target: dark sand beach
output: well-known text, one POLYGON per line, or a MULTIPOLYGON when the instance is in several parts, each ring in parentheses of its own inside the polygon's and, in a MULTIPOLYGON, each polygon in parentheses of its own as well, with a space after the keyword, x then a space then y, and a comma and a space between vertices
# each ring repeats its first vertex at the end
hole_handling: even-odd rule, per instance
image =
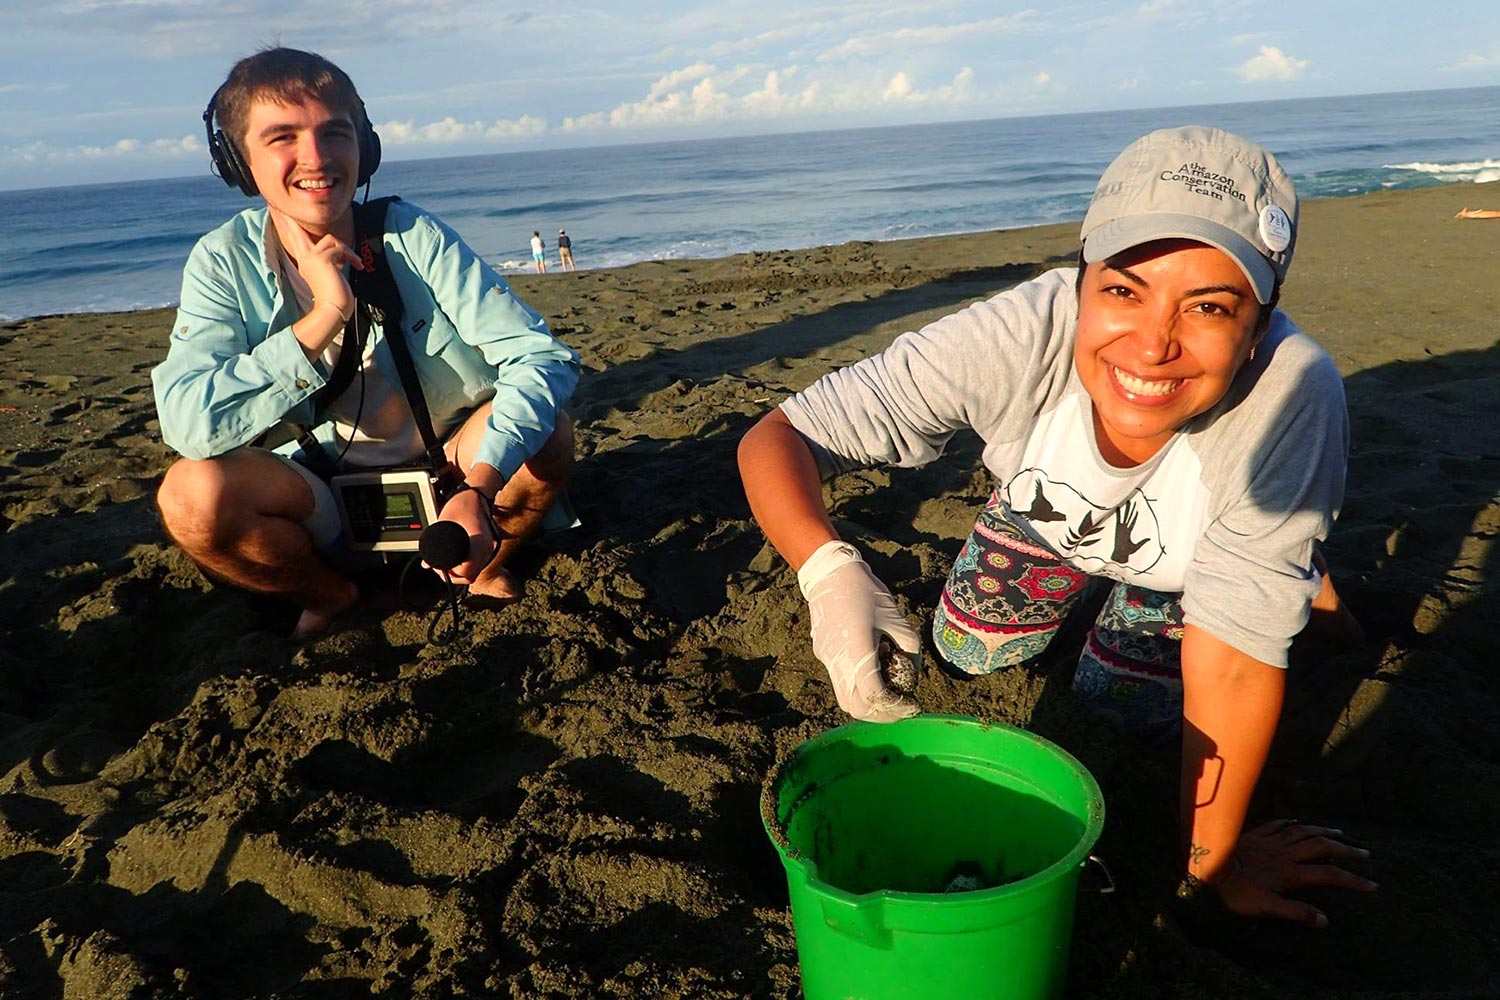
MULTIPOLYGON (((15 1000, 258 997, 793 998, 800 992, 783 869, 760 826, 757 800, 765 774, 801 741, 843 721, 807 640, 808 617, 793 576, 750 519, 734 467, 737 440, 761 414, 826 371, 878 350, 897 334, 1072 259, 1075 225, 513 278, 513 285, 583 357, 574 499, 583 527, 543 540, 519 562, 528 595, 505 611, 477 613, 455 643, 428 644, 428 612, 364 606, 341 631, 299 649, 284 638, 295 615, 273 603, 210 585, 162 536, 151 495, 172 456, 159 440, 148 374, 164 353, 171 312, 47 317, 0 326, 0 993, 15 1000)), ((1085 715, 1068 689, 1077 643, 1060 642, 1040 662, 964 685, 929 669, 918 692, 924 708, 1023 725, 1068 748, 1098 777, 1109 812, 1100 844, 1120 890, 1079 897, 1068 995, 1081 998, 1493 997, 1500 974, 1500 549, 1499 222, 1453 220, 1457 209, 1500 201, 1500 190, 1458 185, 1308 203, 1284 307, 1330 351, 1346 378, 1354 438, 1347 504, 1325 552, 1369 638, 1357 648, 1297 647, 1286 712, 1256 811, 1339 827, 1372 851, 1377 895, 1311 893, 1333 921, 1326 931, 1187 918, 1171 898, 1177 870, 1177 752, 1141 745, 1085 715)), ((912 616, 923 623, 989 485, 972 439, 925 469, 854 473, 827 487, 836 516, 912 616)))

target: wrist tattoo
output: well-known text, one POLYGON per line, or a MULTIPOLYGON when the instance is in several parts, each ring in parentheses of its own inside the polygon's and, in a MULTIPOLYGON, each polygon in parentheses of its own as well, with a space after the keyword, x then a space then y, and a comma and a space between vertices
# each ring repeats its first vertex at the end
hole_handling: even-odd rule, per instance
POLYGON ((1209 856, 1213 853, 1211 850, 1195 843, 1189 846, 1188 858, 1190 870, 1199 868, 1200 864, 1209 856))

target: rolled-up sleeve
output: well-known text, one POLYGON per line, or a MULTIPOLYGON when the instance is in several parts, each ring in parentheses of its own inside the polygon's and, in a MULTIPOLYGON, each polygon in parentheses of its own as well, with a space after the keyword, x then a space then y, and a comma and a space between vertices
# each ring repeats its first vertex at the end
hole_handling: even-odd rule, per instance
POLYGON ((253 302, 257 291, 237 273, 237 263, 218 241, 205 237, 193 250, 185 267, 180 302, 165 359, 151 374, 163 441, 183 456, 194 459, 212 458, 253 442, 311 396, 325 381, 324 375, 311 363, 292 332, 290 320, 280 329, 268 328, 259 317, 275 314, 274 292, 264 289, 258 292, 265 302, 253 302))
POLYGON ((400 247, 429 289, 435 301, 465 343, 478 350, 494 373, 489 425, 478 450, 477 459, 491 465, 508 478, 543 446, 556 428, 558 413, 574 393, 581 372, 579 355, 552 335, 543 317, 514 295, 506 282, 447 225, 405 202, 392 208, 412 215, 398 228, 400 247))
POLYGON ((1183 601, 1185 620, 1260 661, 1284 668, 1292 639, 1305 625, 1322 581, 1311 564, 1314 544, 1328 535, 1342 503, 1349 446, 1349 428, 1341 378, 1331 360, 1322 355, 1298 373, 1263 410, 1264 430, 1235 462, 1243 489, 1228 497, 1206 528, 1185 577, 1183 601))
POLYGON ((1069 367, 1062 355, 1071 340, 1058 334, 1076 324, 1076 304, 1071 285, 1072 270, 1054 271, 901 336, 879 354, 829 374, 782 404, 780 409, 808 443, 824 479, 851 469, 879 465, 918 467, 939 458, 956 431, 972 429, 988 442, 1027 425, 1066 383, 1069 367))

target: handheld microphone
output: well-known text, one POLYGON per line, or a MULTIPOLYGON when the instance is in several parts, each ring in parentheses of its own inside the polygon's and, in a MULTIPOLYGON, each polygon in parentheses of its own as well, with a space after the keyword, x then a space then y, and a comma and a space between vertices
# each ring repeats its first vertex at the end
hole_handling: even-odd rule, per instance
POLYGON ((470 549, 470 537, 462 525, 450 520, 437 520, 423 530, 420 537, 418 549, 421 559, 434 569, 447 572, 467 560, 470 549))

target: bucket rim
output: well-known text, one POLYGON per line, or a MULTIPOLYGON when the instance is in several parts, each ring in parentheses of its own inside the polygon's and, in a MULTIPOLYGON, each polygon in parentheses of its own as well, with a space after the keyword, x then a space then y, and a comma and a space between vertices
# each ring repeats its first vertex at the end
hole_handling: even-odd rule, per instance
POLYGON ((1071 869, 1082 868, 1101 834, 1105 817, 1104 799, 1095 777, 1074 755, 1052 741, 1023 727, 1000 721, 986 721, 973 716, 937 713, 927 713, 890 723, 851 721, 807 739, 773 767, 761 787, 761 817, 763 826, 786 867, 795 865, 818 895, 857 907, 873 902, 950 906, 971 901, 979 905, 1006 895, 1019 895, 1051 883, 1071 869), (1024 737, 1056 755, 1078 776, 1089 807, 1084 829, 1074 846, 1054 863, 1022 879, 989 888, 953 894, 877 888, 861 894, 842 889, 820 880, 816 863, 793 847, 777 816, 776 787, 787 769, 805 754, 848 737, 851 733, 898 728, 931 728, 938 725, 1005 731, 1024 737))

